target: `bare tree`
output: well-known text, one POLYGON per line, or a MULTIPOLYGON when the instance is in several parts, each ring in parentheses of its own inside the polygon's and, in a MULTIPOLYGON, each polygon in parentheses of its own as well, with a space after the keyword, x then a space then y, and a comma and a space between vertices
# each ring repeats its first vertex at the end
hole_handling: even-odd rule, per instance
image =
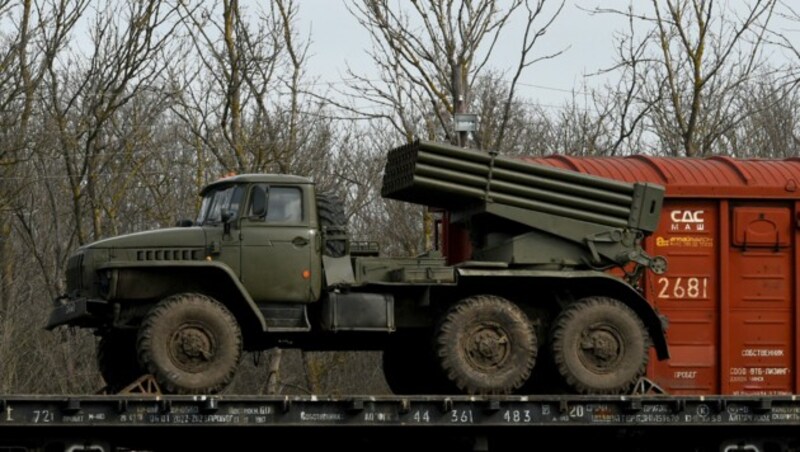
POLYGON ((800 94, 792 84, 787 84, 784 77, 768 73, 762 75, 745 87, 740 98, 736 100, 735 105, 746 113, 738 126, 727 132, 721 139, 725 146, 739 157, 766 158, 790 158, 800 156, 800 94))
POLYGON ((52 66, 55 57, 65 44, 67 37, 86 7, 87 1, 52 3, 26 0, 15 6, 9 1, 0 2, 0 18, 15 24, 15 31, 6 35, 6 41, 0 43, 2 50, 0 57, 0 139, 0 178, 11 182, 0 185, 0 268, 0 316, 4 315, 11 299, 15 260, 11 248, 14 200, 26 185, 26 165, 33 157, 35 147, 31 138, 31 129, 34 118, 34 103, 39 93, 43 79, 52 66))
MULTIPOLYGON (((781 50, 784 55, 791 61, 787 69, 785 78, 780 81, 792 87, 797 87, 800 82, 800 51, 800 47, 796 43, 796 38, 791 34, 796 32, 796 28, 788 28, 788 30, 777 30, 771 29, 769 35, 769 42, 775 47, 781 50)), ((800 23, 800 11, 789 2, 780 0, 777 15, 783 20, 789 24, 796 24, 800 23)))
MULTIPOLYGON (((150 90, 158 92, 160 97, 168 98, 170 87, 164 83, 163 75, 169 58, 176 8, 158 0, 133 3, 111 3, 97 15, 91 32, 93 48, 87 65, 72 71, 49 69, 47 113, 52 116, 58 139, 58 151, 66 172, 77 239, 83 245, 91 235, 96 238, 104 235, 104 203, 118 201, 120 195, 138 174, 138 163, 132 160, 143 158, 130 153, 136 149, 126 145, 129 136, 117 134, 116 121, 122 120, 123 108, 141 93, 150 90), (88 232, 83 222, 87 212, 89 217, 88 232)), ((154 111, 144 113, 151 115, 164 108, 156 106, 154 111)), ((133 130, 125 129, 123 134, 131 134, 133 130)))
POLYGON ((215 6, 205 6, 194 11, 184 9, 182 21, 190 36, 198 63, 180 62, 185 66, 175 73, 185 74, 179 84, 185 88, 180 103, 174 110, 183 120, 191 134, 191 145, 200 153, 198 158, 202 161, 205 153, 211 155, 221 172, 269 171, 308 174, 315 172, 314 165, 308 166, 307 162, 318 162, 323 159, 331 133, 329 121, 321 110, 325 107, 305 99, 303 89, 308 43, 300 38, 296 30, 298 7, 292 0, 275 1, 258 11, 256 24, 248 23, 245 11, 236 0, 225 0, 220 11, 215 6))
POLYGON ((518 0, 503 3, 492 0, 468 1, 414 1, 408 9, 384 0, 364 0, 353 5, 352 13, 372 37, 373 49, 370 54, 382 77, 380 83, 351 72, 350 76, 356 81, 351 86, 351 92, 363 99, 376 101, 389 109, 373 116, 389 118, 397 131, 408 139, 421 135, 429 139, 445 137, 455 143, 462 139, 452 129, 452 120, 455 113, 468 111, 473 100, 473 86, 488 67, 490 58, 511 17, 522 8, 526 11, 524 33, 520 38, 521 46, 520 57, 513 72, 496 137, 491 142, 493 146, 500 146, 510 117, 511 104, 520 75, 534 63, 557 56, 561 52, 535 57, 532 52, 535 44, 544 35, 563 7, 563 2, 559 3, 551 13, 545 13, 545 1, 518 0), (434 119, 426 122, 425 117, 434 119))
POLYGON ((14 263, 3 267, 3 278, 12 277, 15 285, 6 307, 10 321, 3 317, 0 357, 4 363, 3 384, 25 391, 86 391, 97 387, 99 381, 90 355, 93 339, 87 334, 67 334, 57 346, 57 336, 34 333, 42 330, 51 300, 64 289, 61 283, 66 256, 77 244, 115 232, 120 223, 125 231, 124 211, 135 204, 129 196, 135 181, 144 175, 141 170, 150 151, 145 149, 152 125, 169 100, 169 87, 163 83, 164 62, 169 58, 174 9, 164 1, 104 3, 90 26, 90 45, 69 41, 79 20, 84 17, 89 1, 23 2, 19 8, 19 39, 13 48, 16 56, 11 85, 17 92, 9 112, 19 116, 5 115, 3 132, 15 137, 14 147, 5 157, 14 155, 13 173, 3 173, 2 189, 14 187, 13 197, 3 199, 3 231, 8 234, 0 260, 14 263), (41 374, 41 368, 63 369, 58 378, 41 374))
POLYGON ((0 146, 0 257, 0 362, 4 363, 0 378, 0 390, 7 392, 18 387, 37 388, 36 384, 28 384, 29 367, 39 363, 42 356, 33 345, 39 337, 30 333, 40 328, 42 320, 35 314, 50 292, 49 287, 41 287, 40 274, 46 279, 51 275, 53 257, 35 251, 44 251, 43 245, 46 240, 32 244, 25 228, 18 221, 22 207, 34 193, 34 182, 39 176, 33 172, 33 162, 40 157, 39 137, 44 122, 37 103, 41 96, 43 82, 56 57, 66 44, 68 37, 87 5, 86 1, 65 2, 24 0, 20 2, 0 2, 0 18, 6 31, 0 41, 0 146))
POLYGON ((650 98, 646 93, 647 81, 651 79, 654 66, 646 56, 650 44, 655 37, 655 30, 647 30, 643 39, 637 36, 636 18, 632 4, 626 12, 626 30, 615 34, 615 45, 616 61, 612 67, 603 69, 592 75, 609 75, 618 74, 615 81, 605 84, 604 88, 591 90, 592 104, 602 113, 598 119, 605 124, 608 140, 601 153, 608 155, 641 152, 645 146, 642 139, 647 120, 654 107, 663 100, 660 91, 650 98))
MULTIPOLYGON (((599 8, 595 12, 617 14, 652 28, 644 36, 641 41, 632 43, 635 61, 650 63, 648 69, 638 74, 645 89, 641 96, 642 109, 648 109, 649 125, 664 147, 673 155, 699 156, 714 153, 716 141, 740 121, 743 113, 731 107, 737 93, 754 75, 757 68, 763 61, 763 49, 767 27, 777 3, 773 0, 757 0, 737 10, 720 6, 712 0, 669 0, 661 3, 653 0, 649 13, 639 13, 636 9, 622 10, 599 8)), ((623 61, 619 63, 631 67, 633 60, 623 61)))

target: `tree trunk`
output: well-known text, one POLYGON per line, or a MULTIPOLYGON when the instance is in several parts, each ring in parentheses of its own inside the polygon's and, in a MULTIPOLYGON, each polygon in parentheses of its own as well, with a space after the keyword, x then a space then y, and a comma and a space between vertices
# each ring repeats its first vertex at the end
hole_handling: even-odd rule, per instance
POLYGON ((6 218, 0 224, 0 259, 3 259, 0 263, 0 319, 4 319, 10 305, 13 283, 14 260, 12 254, 10 237, 11 233, 11 224, 10 220, 6 218))
POLYGON ((280 373, 280 369, 282 357, 282 349, 276 347, 271 351, 267 374, 267 387, 266 391, 268 395, 274 395, 279 394, 280 373))

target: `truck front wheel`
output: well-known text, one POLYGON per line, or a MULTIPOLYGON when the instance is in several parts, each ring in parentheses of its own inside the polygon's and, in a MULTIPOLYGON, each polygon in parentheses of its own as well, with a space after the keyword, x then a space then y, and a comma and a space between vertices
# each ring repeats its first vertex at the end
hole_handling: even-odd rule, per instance
POLYGON ((241 333, 237 321, 227 308, 210 297, 195 293, 184 293, 165 298, 152 309, 145 319, 139 331, 137 346, 140 364, 155 377, 164 392, 182 394, 215 393, 225 388, 233 378, 239 363, 242 349, 241 333))
POLYGON ((642 322, 632 309, 618 300, 605 297, 587 297, 568 306, 558 315, 553 328, 551 341, 553 356, 557 367, 567 384, 580 393, 589 394, 615 394, 627 392, 645 372, 648 359, 649 337, 642 322))
POLYGON ((492 295, 480 295, 466 298, 455 305, 447 312, 440 323, 437 338, 437 351, 444 374, 461 390, 471 394, 507 394, 519 389, 528 379, 534 366, 537 353, 537 341, 532 323, 518 306, 506 299, 492 295))

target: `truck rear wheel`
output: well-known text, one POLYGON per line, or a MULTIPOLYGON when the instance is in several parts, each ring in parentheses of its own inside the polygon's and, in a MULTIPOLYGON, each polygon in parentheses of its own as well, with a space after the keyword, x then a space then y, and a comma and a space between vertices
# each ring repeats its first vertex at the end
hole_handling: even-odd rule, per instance
POLYGON ((460 390, 472 394, 507 394, 519 389, 528 379, 534 366, 537 353, 537 343, 533 325, 523 311, 509 300, 494 295, 480 295, 466 298, 455 305, 447 312, 440 323, 437 338, 437 350, 443 372, 460 390))
POLYGON ((240 329, 235 318, 222 304, 207 296, 195 293, 185 293, 167 297, 155 306, 146 317, 139 332, 137 344, 140 363, 154 376, 165 392, 183 394, 214 393, 221 391, 231 382, 239 363, 242 349, 242 342, 240 329))
POLYGON ((121 390, 147 372, 139 365, 136 352, 136 332, 132 330, 122 330, 116 329, 105 332, 100 338, 96 351, 96 356, 99 370, 107 386, 106 390, 111 393, 115 393, 121 390))
POLYGON ((552 331, 551 345, 556 366, 568 385, 578 392, 585 394, 616 394, 628 392, 645 371, 648 360, 649 337, 642 322, 632 309, 618 300, 605 297, 588 297, 566 307, 558 316, 552 331))

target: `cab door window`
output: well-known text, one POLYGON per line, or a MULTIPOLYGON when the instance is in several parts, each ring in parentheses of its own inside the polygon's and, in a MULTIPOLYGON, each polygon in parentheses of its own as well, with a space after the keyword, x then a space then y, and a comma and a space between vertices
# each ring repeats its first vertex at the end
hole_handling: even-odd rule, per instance
POLYGON ((244 190, 241 185, 234 185, 217 189, 206 194, 203 200, 199 216, 197 222, 199 224, 209 224, 220 223, 222 220, 222 213, 227 210, 234 218, 238 217, 239 208, 243 198, 244 190))
MULTIPOLYGON (((267 195, 267 211, 265 221, 272 224, 297 224, 303 222, 302 193, 300 189, 296 187, 286 187, 258 185, 253 190, 264 190, 267 195)), ((251 201, 250 212, 252 216, 254 211, 252 202, 251 201)))

